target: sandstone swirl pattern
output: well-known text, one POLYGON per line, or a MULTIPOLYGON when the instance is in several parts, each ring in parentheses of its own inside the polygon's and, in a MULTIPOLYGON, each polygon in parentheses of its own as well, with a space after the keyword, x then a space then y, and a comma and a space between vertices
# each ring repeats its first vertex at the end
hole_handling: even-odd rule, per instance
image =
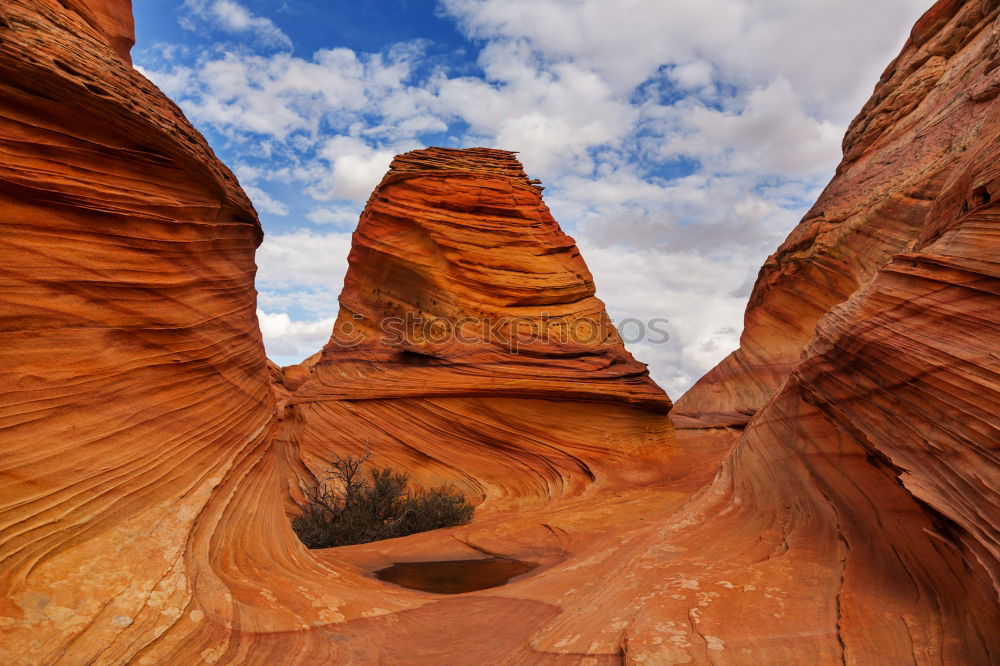
POLYGON ((650 476, 650 458, 657 461, 673 442, 667 418, 670 401, 625 349, 594 292, 594 283, 572 240, 562 232, 541 199, 541 188, 529 181, 512 153, 485 149, 458 150, 428 149, 398 156, 368 202, 355 235, 338 318, 331 341, 315 359, 284 371, 286 398, 280 439, 290 448, 289 459, 303 458, 314 465, 334 451, 361 451, 367 442, 385 460, 427 482, 453 481, 475 495, 513 501, 547 499, 610 474, 622 475, 630 468, 625 458, 642 459, 639 476, 650 476))
POLYGON ((205 563, 222 555, 212 536, 242 477, 263 459, 274 408, 255 313, 253 252, 263 236, 252 207, 233 177, 177 108, 124 60, 132 40, 130 3, 32 1, 0 5, 0 402, 0 661, 10 664, 122 662, 200 606, 196 597, 216 598, 226 587, 205 563))
POLYGON ((997 208, 1000 76, 996 2, 942 0, 924 17, 847 136, 844 164, 816 207, 763 269, 748 312, 744 346, 681 400, 675 436, 668 400, 619 342, 581 257, 510 152, 431 149, 400 155, 369 201, 356 234, 331 344, 300 365, 282 369, 266 361, 256 325, 253 254, 262 237, 255 213, 234 179, 172 103, 127 64, 132 24, 127 0, 9 0, 0 7, 0 569, 0 661, 6 664, 621 663, 991 663, 1000 659, 998 505, 1000 421, 1000 222, 997 208), (291 533, 288 518, 325 456, 362 449, 367 441, 378 457, 427 483, 454 482, 480 503, 472 524, 375 544, 308 552, 291 533), (480 558, 492 555, 530 561, 539 568, 500 588, 443 597, 390 585, 371 575, 391 562, 480 558), (387 335, 384 323, 409 314, 438 326, 387 335), (463 320, 463 342, 437 330, 463 320))
POLYGON ((935 201, 962 163, 957 157, 975 143, 993 111, 997 88, 996 2, 939 2, 919 20, 901 54, 887 67, 875 92, 849 128, 843 142, 844 158, 835 176, 806 216, 762 267, 747 308, 741 346, 678 400, 675 414, 691 425, 741 425, 771 397, 800 358, 822 316, 864 286, 893 255, 910 249, 921 234, 935 201))

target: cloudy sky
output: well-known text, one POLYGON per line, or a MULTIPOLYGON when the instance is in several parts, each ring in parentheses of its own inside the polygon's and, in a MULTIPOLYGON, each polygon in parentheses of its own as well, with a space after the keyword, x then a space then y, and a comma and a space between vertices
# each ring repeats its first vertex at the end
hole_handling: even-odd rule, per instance
POLYGON ((280 364, 296 363, 325 344, 335 316, 352 232, 363 204, 396 153, 429 145, 456 147, 487 146, 519 151, 528 174, 544 180, 546 201, 565 230, 575 237, 613 319, 669 318, 669 343, 634 342, 629 347, 674 399, 737 345, 746 300, 760 264, 787 234, 833 174, 844 130, 930 0, 276 0, 137 0, 135 64, 178 103, 235 172, 260 213, 267 237, 257 256, 260 318, 269 355, 280 364))

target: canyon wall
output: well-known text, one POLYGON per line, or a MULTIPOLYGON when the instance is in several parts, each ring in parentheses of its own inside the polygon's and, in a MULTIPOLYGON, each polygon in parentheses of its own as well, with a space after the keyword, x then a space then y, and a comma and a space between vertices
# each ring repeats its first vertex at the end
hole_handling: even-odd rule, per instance
MULTIPOLYGON (((811 212, 763 267, 748 308, 741 346, 677 402, 680 442, 699 442, 698 432, 717 424, 747 428, 721 466, 716 480, 688 509, 700 516, 716 515, 711 528, 680 530, 684 544, 730 545, 723 568, 733 582, 781 563, 795 571, 768 577, 772 585, 829 601, 813 626, 827 626, 826 638, 813 638, 819 661, 865 662, 878 656, 890 663, 993 663, 997 659, 1000 487, 1000 356, 1000 245, 996 163, 1000 134, 1000 51, 997 2, 939 2, 924 16, 846 136, 844 163, 811 212), (752 547, 734 535, 753 533, 755 524, 759 541, 752 547)), ((825 604, 813 604, 799 612, 818 616, 825 604)), ((761 650, 781 654, 782 647, 761 645, 761 650)), ((727 616, 721 612, 711 623, 720 627, 727 616)))
POLYGON ((0 539, 0 661, 11 664, 536 663, 554 664, 993 663, 999 659, 997 444, 1000 440, 1000 245, 996 207, 1000 76, 996 2, 941 0, 926 14, 847 135, 844 164, 813 210, 763 268, 750 303, 742 347, 672 407, 610 326, 585 263, 543 203, 540 187, 507 151, 427 149, 399 155, 370 198, 355 233, 339 314, 329 344, 302 364, 281 369, 266 360, 255 320, 254 251, 262 236, 254 210, 233 177, 171 102, 128 65, 132 21, 125 0, 9 0, 0 7, 0 539), (318 480, 329 457, 366 449, 423 484, 454 483, 479 506, 471 524, 370 544, 309 552, 289 528, 304 489, 318 480), (396 562, 491 558, 532 563, 534 570, 499 587, 454 596, 386 584, 373 573, 396 562))
POLYGON ((849 128, 843 142, 844 158, 835 176, 805 217, 762 267, 749 301, 739 348, 678 399, 674 417, 685 426, 743 425, 775 392, 798 362, 822 316, 867 284, 894 255, 913 248, 942 189, 961 167, 961 155, 974 145, 992 113, 997 92, 996 68, 1000 61, 996 35, 996 6, 990 2, 938 2, 918 21, 900 55, 886 68, 874 93, 849 128))
POLYGON ((273 419, 273 401, 255 312, 254 251, 263 236, 253 208, 233 176, 176 107, 125 60, 132 33, 129 2, 5 1, 0 8, 0 403, 0 661, 6 664, 125 662, 179 620, 196 595, 217 596, 218 580, 207 566, 196 585, 194 570, 222 552, 213 539, 236 483, 264 455, 273 419))

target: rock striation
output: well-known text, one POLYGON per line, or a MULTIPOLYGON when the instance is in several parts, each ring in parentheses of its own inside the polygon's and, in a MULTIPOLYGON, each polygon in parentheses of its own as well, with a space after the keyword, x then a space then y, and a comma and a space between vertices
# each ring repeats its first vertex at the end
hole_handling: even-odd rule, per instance
POLYGON ((672 404, 662 390, 649 379, 646 367, 627 352, 595 293, 593 280, 572 239, 563 233, 542 200, 540 186, 528 179, 512 152, 484 149, 457 150, 433 148, 399 155, 369 199, 355 232, 334 336, 310 371, 316 376, 312 394, 356 400, 363 397, 495 396, 570 399, 637 405, 666 413, 672 404))
POLYGON ((513 152, 480 148, 463 150, 432 148, 399 155, 371 196, 354 235, 337 321, 330 342, 304 365, 284 369, 279 389, 287 391, 279 439, 289 448, 288 459, 307 461, 313 470, 334 453, 359 452, 370 445, 381 457, 426 483, 452 482, 494 503, 548 500, 612 475, 657 476, 652 464, 673 447, 667 395, 650 380, 646 367, 628 354, 595 292, 593 280, 572 239, 563 233, 541 199, 541 187, 527 178, 513 152))
POLYGON ((129 2, 10 0, 0 6, 0 513, 0 663, 118 663, 139 658, 145 646, 180 620, 196 595, 214 596, 219 584, 208 572, 194 583, 198 566, 219 553, 213 536, 235 482, 264 455, 274 408, 255 311, 254 252, 263 235, 252 206, 232 175, 173 103, 128 64, 131 18, 129 2))
MULTIPOLYGON (((722 464, 715 482, 688 509, 717 517, 711 529, 737 535, 755 524, 759 539, 752 547, 728 536, 714 538, 717 547, 730 542, 724 567, 730 581, 767 570, 770 585, 833 602, 800 609, 799 625, 813 625, 814 647, 821 662, 864 662, 878 655, 892 663, 991 663, 997 659, 1000 487, 1000 360, 993 351, 1000 342, 1000 252, 995 164, 1000 129, 997 3, 939 2, 924 16, 846 137, 844 163, 816 206, 762 270, 749 305, 742 346, 678 401, 680 442, 698 441, 700 430, 723 424, 745 427, 745 433, 722 464), (794 574, 773 572, 780 565, 793 566, 794 574)), ((762 644, 758 634, 754 653, 794 660, 794 651, 762 644)), ((707 528, 686 528, 682 544, 712 541, 707 528)), ((726 613, 720 598, 715 623, 720 626, 726 613)))
POLYGON ((821 317, 867 284, 894 255, 911 250, 923 232, 934 203, 962 165, 961 155, 975 143, 992 113, 997 92, 996 68, 999 56, 995 33, 995 8, 989 2, 938 2, 920 19, 899 56, 886 68, 874 93, 849 128, 843 143, 844 159, 831 183, 792 233, 762 267, 747 308, 740 347, 679 399, 674 413, 679 423, 693 426, 742 425, 769 400, 798 362, 821 317))
POLYGON ((676 409, 620 343, 573 241, 562 232, 512 153, 488 149, 415 151, 397 157, 360 218, 331 341, 301 365, 281 368, 266 360, 256 324, 253 251, 262 239, 255 212, 235 180, 172 103, 128 65, 132 21, 124 0, 8 0, 0 9, 0 530, 0 663, 11 664, 507 663, 511 664, 994 663, 1000 659, 1000 494, 1000 275, 998 2, 941 0, 922 18, 845 139, 845 161, 818 203, 762 270, 749 307, 742 347, 682 398, 676 409), (406 471, 423 484, 455 483, 480 504, 471 524, 373 544, 308 552, 288 522, 329 456, 367 447, 384 463, 406 471), (451 596, 397 586, 376 577, 396 562, 496 561, 519 574, 505 585, 451 596))

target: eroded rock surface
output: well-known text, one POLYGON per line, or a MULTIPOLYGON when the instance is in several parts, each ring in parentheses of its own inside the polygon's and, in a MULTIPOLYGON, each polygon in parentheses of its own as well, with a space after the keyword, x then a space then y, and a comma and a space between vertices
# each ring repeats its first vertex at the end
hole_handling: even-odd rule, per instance
MULTIPOLYGON (((892 663, 991 663, 997 660, 1000 487, 1000 356, 1000 220, 996 200, 1000 110, 994 101, 1000 81, 996 2, 939 2, 924 16, 846 137, 844 163, 816 206, 762 270, 749 306, 742 346, 677 402, 682 442, 699 441, 698 429, 721 423, 748 425, 708 491, 688 509, 715 518, 676 541, 729 546, 723 565, 734 584, 765 573, 775 598, 827 599, 797 608, 798 624, 812 614, 812 641, 821 661, 868 662, 878 655, 892 663), (735 536, 754 524, 760 539, 752 543, 735 536)), ((725 622, 722 612, 701 617, 717 627, 725 622)), ((774 612, 786 617, 788 602, 774 612)))
POLYGON ((847 135, 844 164, 816 207, 763 269, 748 311, 744 346, 682 399, 675 438, 667 400, 609 326, 586 265, 510 152, 428 149, 401 155, 373 194, 358 226, 331 344, 298 366, 279 368, 265 359, 254 317, 253 252, 261 237, 254 211, 233 178, 177 109, 126 62, 132 31, 125 1, 10 0, 0 7, 0 523, 0 662, 13 664, 382 663, 752 664, 765 663, 993 663, 1000 658, 997 525, 1000 299, 998 212, 997 3, 942 0, 925 16, 847 135), (329 455, 363 450, 367 442, 377 458, 427 483, 455 482, 480 504, 470 525, 360 546, 308 552, 290 531, 289 516, 329 455), (439 595, 392 585, 375 574, 397 563, 496 558, 526 563, 508 584, 463 594, 439 595), (439 330, 463 321, 461 341, 439 330))
POLYGON ((997 41, 995 2, 937 2, 917 24, 899 56, 887 67, 873 95, 851 125, 843 142, 845 156, 836 175, 813 207, 761 269, 746 312, 740 347, 676 401, 675 417, 685 426, 743 425, 772 396, 799 361, 804 348, 813 337, 818 320, 865 285, 896 254, 910 250, 918 243, 937 199, 964 162, 964 153, 978 144, 994 110, 998 83, 996 68, 1000 60, 997 41))
POLYGON ((208 563, 218 555, 219 526, 236 484, 266 453, 274 407, 255 312, 253 252, 263 236, 252 206, 232 176, 177 108, 124 60, 131 37, 129 2, 10 1, 0 4, 0 610, 0 663, 118 663, 141 657, 146 646, 180 623, 194 629, 211 605, 228 593, 208 563))
POLYGON ((399 155, 369 201, 355 233, 334 336, 319 356, 298 367, 285 369, 283 388, 295 387, 286 400, 280 437, 291 449, 290 457, 318 463, 335 451, 362 451, 367 442, 384 459, 427 482, 452 481, 478 496, 521 502, 549 498, 588 487, 599 474, 655 475, 651 462, 673 446, 668 419, 669 399, 649 378, 645 367, 626 351, 595 292, 592 279, 571 238, 564 234, 541 200, 541 188, 527 178, 512 152, 485 149, 453 150, 434 148, 399 155), (637 469, 630 469, 629 459, 642 460, 637 469))
POLYGON ((483 149, 457 150, 434 148, 399 155, 370 199, 356 230, 333 338, 310 369, 317 379, 298 393, 356 400, 363 397, 495 396, 570 399, 630 404, 665 412, 671 407, 667 396, 649 378, 644 364, 636 362, 623 346, 600 301, 594 295, 594 282, 572 239, 563 233, 541 199, 541 187, 528 179, 512 152, 483 149))

